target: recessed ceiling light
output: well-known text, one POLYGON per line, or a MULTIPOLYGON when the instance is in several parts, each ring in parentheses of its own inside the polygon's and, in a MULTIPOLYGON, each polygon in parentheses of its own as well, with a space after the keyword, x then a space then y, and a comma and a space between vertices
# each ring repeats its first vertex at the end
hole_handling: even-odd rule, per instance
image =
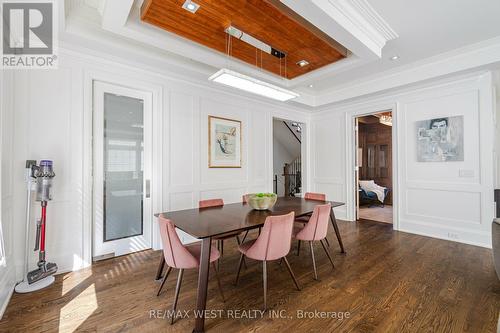
POLYGON ((198 4, 190 0, 186 0, 183 5, 182 8, 183 8, 188 11, 192 13, 194 13, 201 7, 198 4))
POLYGON ((295 64, 297 64, 297 65, 301 67, 305 67, 305 66, 309 65, 309 62, 305 60, 301 60, 295 64))
POLYGON ((393 61, 397 60, 401 57, 397 56, 399 55, 395 55, 391 57, 390 60, 393 61))
POLYGON ((312 88, 314 87, 313 84, 311 84, 307 87, 312 88))

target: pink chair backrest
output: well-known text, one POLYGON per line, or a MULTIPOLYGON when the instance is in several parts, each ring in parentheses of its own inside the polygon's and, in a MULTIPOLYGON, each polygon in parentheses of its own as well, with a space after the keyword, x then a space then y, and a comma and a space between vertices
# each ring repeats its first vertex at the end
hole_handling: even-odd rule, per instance
POLYGON ((304 199, 309 200, 326 201, 326 195, 321 193, 306 192, 304 198, 304 199))
POLYGON ((248 201, 250 194, 246 194, 242 196, 242 202, 244 203, 248 203, 248 201))
POLYGON ((326 237, 328 229, 328 224, 330 213, 331 208, 331 204, 327 204, 323 205, 319 205, 315 206, 313 213, 308 222, 304 227, 295 237, 300 240, 311 241, 324 239, 326 237))
POLYGON ((216 207, 224 206, 224 202, 223 199, 209 199, 207 200, 200 200, 199 203, 199 208, 203 208, 216 207))
POLYGON ((267 217, 263 227, 261 233, 253 245, 248 250, 246 254, 249 258, 257 260, 274 260, 279 259, 285 256, 289 253, 291 245, 291 236, 293 228, 294 218, 294 211, 286 215, 276 216, 271 216, 267 217))
POLYGON ((193 268, 198 267, 199 263, 197 259, 187 250, 181 242, 175 230, 175 227, 172 221, 160 215, 159 218, 160 235, 162 240, 164 257, 167 265, 173 268, 193 268))

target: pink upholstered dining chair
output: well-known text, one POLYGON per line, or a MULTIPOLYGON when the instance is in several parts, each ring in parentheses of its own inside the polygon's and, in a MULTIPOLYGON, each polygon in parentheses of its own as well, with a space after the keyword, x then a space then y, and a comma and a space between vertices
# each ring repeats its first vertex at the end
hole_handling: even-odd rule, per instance
POLYGON ((218 207, 224 206, 224 202, 223 199, 208 199, 206 200, 200 200, 199 203, 199 208, 203 208, 218 207))
POLYGON ((290 266, 286 257, 290 250, 294 218, 294 211, 288 214, 280 216, 268 216, 265 222, 261 233, 257 239, 246 242, 239 246, 239 250, 241 254, 235 283, 237 286, 243 261, 245 256, 249 258, 263 262, 263 280, 264 302, 264 310, 267 310, 267 262, 274 260, 283 259, 292 278, 298 290, 300 290, 299 285, 290 266))
POLYGON ((250 194, 245 194, 243 195, 242 196, 242 203, 247 204, 248 202, 248 201, 250 194))
MULTIPOLYGON (((306 192, 304 196, 305 201, 306 200, 325 201, 326 201, 326 195, 322 193, 306 192)), ((311 215, 312 214, 308 214, 306 215, 300 216, 295 219, 296 222, 302 223, 306 223, 308 222, 311 215)), ((299 240, 297 248, 297 257, 300 253, 300 251, 301 241, 299 240)), ((327 238, 325 238, 325 240, 328 246, 329 246, 329 242, 327 238)))
MULTIPOLYGON (((248 204, 248 201, 251 194, 245 194, 243 195, 242 196, 242 203, 244 204, 248 204)), ((243 243, 248 235, 248 234, 250 230, 247 230, 244 235, 242 241, 241 239, 241 243, 243 243)), ((261 231, 261 228, 259 228, 259 235, 261 231)), ((245 265, 246 267, 246 262, 245 265)))
POLYGON ((315 259, 314 255, 313 242, 318 241, 320 242, 334 269, 334 263, 323 241, 326 237, 328 229, 328 224, 331 207, 330 203, 322 205, 317 205, 314 210, 308 222, 303 226, 295 226, 292 234, 294 238, 300 241, 308 241, 310 245, 310 249, 312 260, 315 280, 318 279, 315 259))
MULTIPOLYGON (((184 270, 189 269, 199 268, 200 264, 201 248, 200 242, 184 246, 181 242, 176 232, 174 223, 170 220, 160 215, 159 220, 160 233, 162 241, 164 258, 168 268, 156 295, 159 296, 169 274, 173 268, 179 269, 179 271, 172 310, 171 324, 174 324, 177 303, 182 281, 184 270)), ((210 253, 210 262, 214 270, 217 280, 218 287, 223 301, 225 301, 217 269, 214 262, 219 259, 220 255, 219 251, 211 246, 210 253)))
POLYGON ((304 199, 308 200, 325 201, 326 201, 326 195, 321 193, 307 192, 306 192, 304 196, 304 199))
MULTIPOLYGON (((220 252, 221 258, 224 254, 224 240, 232 238, 236 239, 238 245, 241 244, 239 236, 240 236, 241 232, 232 232, 224 234, 212 238, 217 242, 217 247, 220 252)), ((208 208, 221 207, 225 205, 223 199, 209 199, 205 200, 199 200, 199 208, 202 209, 208 208)), ((220 259, 217 264, 219 268, 220 259)))

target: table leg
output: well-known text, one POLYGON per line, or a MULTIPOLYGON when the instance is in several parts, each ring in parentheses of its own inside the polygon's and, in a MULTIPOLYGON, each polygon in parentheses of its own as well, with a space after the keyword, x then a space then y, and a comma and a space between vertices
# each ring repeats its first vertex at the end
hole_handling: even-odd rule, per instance
POLYGON ((345 253, 345 252, 339 229, 337 223, 333 210, 334 209, 330 210, 330 219, 334 228, 336 235, 337 238, 341 249, 341 253, 345 253))
POLYGON ((162 277, 162 275, 165 263, 165 259, 164 256, 163 251, 162 251, 159 265, 157 271, 155 279, 158 280, 160 280, 162 277))
POLYGON ((206 306, 208 283, 210 256, 211 238, 210 237, 202 239, 201 250, 198 284, 197 299, 196 306, 197 316, 195 320, 195 326, 192 332, 199 333, 204 332, 204 321, 205 323, 204 313, 206 306))

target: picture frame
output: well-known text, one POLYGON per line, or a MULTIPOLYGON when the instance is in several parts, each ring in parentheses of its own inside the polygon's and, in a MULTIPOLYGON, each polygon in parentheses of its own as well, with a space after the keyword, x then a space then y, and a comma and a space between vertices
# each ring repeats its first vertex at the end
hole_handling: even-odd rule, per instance
POLYGON ((242 125, 241 121, 237 120, 214 116, 209 116, 208 119, 208 156, 208 164, 209 168, 241 168, 242 162, 242 125))

